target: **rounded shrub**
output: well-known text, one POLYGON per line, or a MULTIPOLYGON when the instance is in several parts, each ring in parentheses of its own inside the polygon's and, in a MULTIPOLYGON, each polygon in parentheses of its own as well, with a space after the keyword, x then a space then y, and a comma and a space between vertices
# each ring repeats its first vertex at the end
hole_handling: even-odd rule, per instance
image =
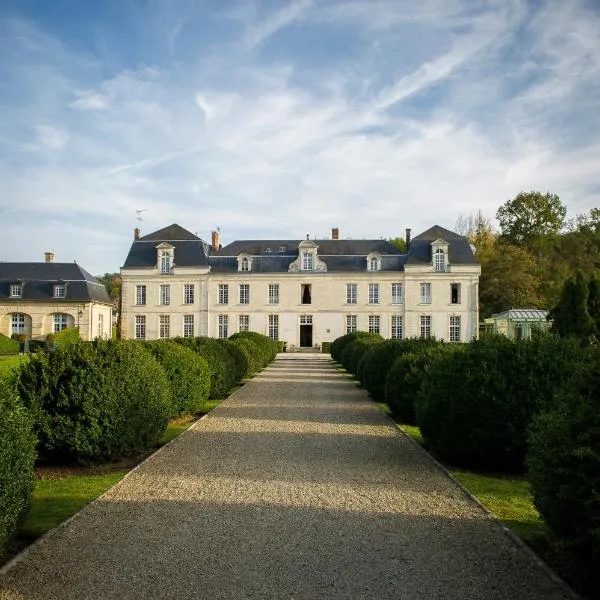
POLYGON ((557 390, 555 404, 534 418, 530 431, 527 463, 534 504, 548 525, 568 549, 575 554, 579 567, 589 573, 597 573, 600 564, 600 354, 596 348, 593 353, 589 353, 585 366, 557 390))
POLYGON ((6 379, 0 377, 0 556, 5 545, 16 529, 18 524, 27 511, 34 486, 34 468, 36 439, 32 430, 32 422, 28 413, 19 398, 13 385, 6 379))
POLYGON ((255 342, 248 338, 241 337, 235 338, 230 338, 230 343, 236 346, 244 355, 246 359, 246 371, 243 376, 247 378, 251 377, 263 368, 263 361, 260 355, 260 349, 255 342))
POLYGON ((224 346, 233 359, 235 367, 235 383, 239 382, 243 379, 248 368, 248 361, 245 354, 238 346, 228 339, 221 339, 217 341, 224 346))
POLYGON ((18 354, 19 350, 19 342, 4 335, 0 333, 0 355, 14 355, 18 354))
POLYGON ((259 333, 250 331, 234 333, 229 339, 233 341, 237 339, 244 339, 252 341, 258 348, 261 361, 261 367, 267 366, 269 364, 274 360, 279 350, 279 342, 259 333))
POLYGON ((417 422, 428 446, 446 460, 457 465, 493 470, 523 471, 527 442, 527 432, 534 415, 551 404, 554 391, 572 372, 579 369, 583 350, 573 341, 548 335, 529 341, 513 342, 501 336, 473 342, 452 353, 444 353, 430 364, 417 397, 416 408, 417 422))
POLYGON ((340 361, 344 368, 349 372, 356 375, 359 363, 362 357, 373 345, 382 343, 383 339, 379 334, 368 333, 357 337, 352 341, 346 345, 341 354, 340 361))
POLYGON ((143 345, 134 341, 115 342, 98 339, 92 342, 74 342, 47 353, 38 353, 16 371, 17 390, 34 418, 34 430, 38 437, 40 454, 45 458, 78 461, 101 460, 114 460, 137 454, 155 446, 166 426, 171 410, 171 391, 165 372, 143 345))
POLYGON ((332 359, 337 362, 341 364, 342 353, 346 346, 355 340, 361 337, 368 337, 374 334, 363 331, 356 331, 351 333, 341 336, 337 338, 331 344, 330 350, 332 359))
POLYGON ((367 390, 373 400, 381 402, 385 399, 385 383, 387 374, 392 364, 402 350, 402 342, 399 340, 385 340, 383 342, 369 346, 364 353, 358 365, 357 371, 357 375, 362 384, 367 390))
POLYGON ((190 349, 169 340, 155 340, 144 342, 144 346, 149 350, 157 361, 163 368, 170 384, 171 394, 171 406, 170 417, 200 413, 204 407, 210 393, 211 373, 209 365, 204 358, 190 349))

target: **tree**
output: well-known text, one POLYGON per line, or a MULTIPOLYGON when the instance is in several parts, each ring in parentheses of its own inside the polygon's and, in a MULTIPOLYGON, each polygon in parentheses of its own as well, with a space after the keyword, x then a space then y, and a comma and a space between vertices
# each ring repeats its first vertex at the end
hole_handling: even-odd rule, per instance
POLYGON ((513 199, 508 201, 498 209, 496 216, 500 224, 502 235, 507 242, 517 245, 526 245, 541 236, 549 236, 557 234, 561 231, 565 223, 566 215, 566 207, 562 205, 558 196, 548 192, 544 195, 536 190, 529 192, 521 192, 513 199))
POLYGON ((119 300, 121 288, 121 278, 119 273, 106 273, 101 276, 97 276, 98 281, 104 285, 112 301, 119 300))
POLYGON ((600 278, 593 276, 588 283, 588 300, 587 304, 590 317, 592 321, 593 333, 597 340, 600 339, 600 278))
POLYGON ((398 237, 396 238, 391 238, 387 241, 397 248, 402 252, 405 253, 407 250, 406 241, 402 238, 398 237))
POLYGON ((483 237, 486 237, 493 234, 493 228, 491 220, 483 215, 482 211, 478 210, 476 213, 466 216, 461 214, 457 219, 456 224, 456 232, 466 237, 470 243, 477 245, 477 241, 483 237))
POLYGON ((578 272, 575 277, 571 277, 565 282, 559 302, 548 314, 548 320, 553 320, 551 331, 558 334, 562 337, 576 337, 584 342, 588 341, 593 331, 593 324, 588 309, 588 285, 582 273, 578 272))

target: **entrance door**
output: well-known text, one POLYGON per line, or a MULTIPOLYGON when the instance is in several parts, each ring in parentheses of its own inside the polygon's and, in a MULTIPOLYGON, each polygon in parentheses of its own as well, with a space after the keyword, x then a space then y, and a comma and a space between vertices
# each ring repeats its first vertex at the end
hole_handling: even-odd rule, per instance
POLYGON ((312 347, 312 325, 300 325, 300 347, 312 347))

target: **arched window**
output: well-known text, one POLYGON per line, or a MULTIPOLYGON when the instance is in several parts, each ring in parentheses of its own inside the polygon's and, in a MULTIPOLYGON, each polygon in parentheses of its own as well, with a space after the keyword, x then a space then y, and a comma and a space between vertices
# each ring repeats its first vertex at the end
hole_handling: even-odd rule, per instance
POLYGON ((21 313, 12 313, 11 320, 11 335, 16 334, 26 334, 26 325, 25 314, 21 313))
POLYGON ((370 258, 369 263, 369 270, 372 271, 377 271, 378 269, 378 258, 375 256, 374 256, 370 258))
POLYGON ((161 274, 169 274, 171 267, 171 253, 167 250, 163 250, 161 253, 161 257, 160 268, 161 274))
POLYGON ((244 257, 241 259, 240 270, 243 271, 249 271, 249 261, 248 257, 244 257))
POLYGON ((446 269, 446 256, 445 251, 441 248, 437 248, 434 255, 434 267, 436 272, 444 272, 446 269))

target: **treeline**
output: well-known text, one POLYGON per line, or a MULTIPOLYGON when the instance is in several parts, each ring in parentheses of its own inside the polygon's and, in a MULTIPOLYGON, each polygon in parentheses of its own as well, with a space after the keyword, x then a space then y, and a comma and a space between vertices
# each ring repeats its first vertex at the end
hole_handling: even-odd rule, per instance
POLYGON ((580 565, 581 575, 592 577, 600 566, 600 503, 597 498, 600 487, 600 348, 577 337, 538 332, 531 340, 512 341, 500 335, 459 345, 421 339, 385 340, 375 334, 356 332, 337 339, 332 343, 331 356, 357 377, 375 400, 385 401, 399 421, 418 425, 427 446, 436 456, 452 465, 488 472, 527 472, 535 505, 560 542, 560 547, 580 565))
POLYGON ((564 282, 581 271, 587 280, 600 272, 600 209, 596 209, 570 220, 566 219, 566 208, 555 194, 534 191, 520 193, 513 199, 508 201, 498 209, 496 216, 500 225, 500 232, 495 230, 491 222, 480 213, 467 217, 459 217, 456 229, 474 245, 482 270, 480 281, 480 313, 482 318, 513 308, 537 308, 549 310, 557 304, 564 282))
POLYGON ((224 340, 199 337, 145 342, 102 340, 87 342, 76 339, 33 355, 7 378, 0 377, 0 552, 27 511, 34 482, 34 467, 37 460, 54 464, 85 463, 119 459, 140 454, 156 447, 170 419, 204 412, 207 399, 222 399, 240 380, 251 376, 271 362, 280 348, 278 342, 255 332, 242 332, 224 340))

